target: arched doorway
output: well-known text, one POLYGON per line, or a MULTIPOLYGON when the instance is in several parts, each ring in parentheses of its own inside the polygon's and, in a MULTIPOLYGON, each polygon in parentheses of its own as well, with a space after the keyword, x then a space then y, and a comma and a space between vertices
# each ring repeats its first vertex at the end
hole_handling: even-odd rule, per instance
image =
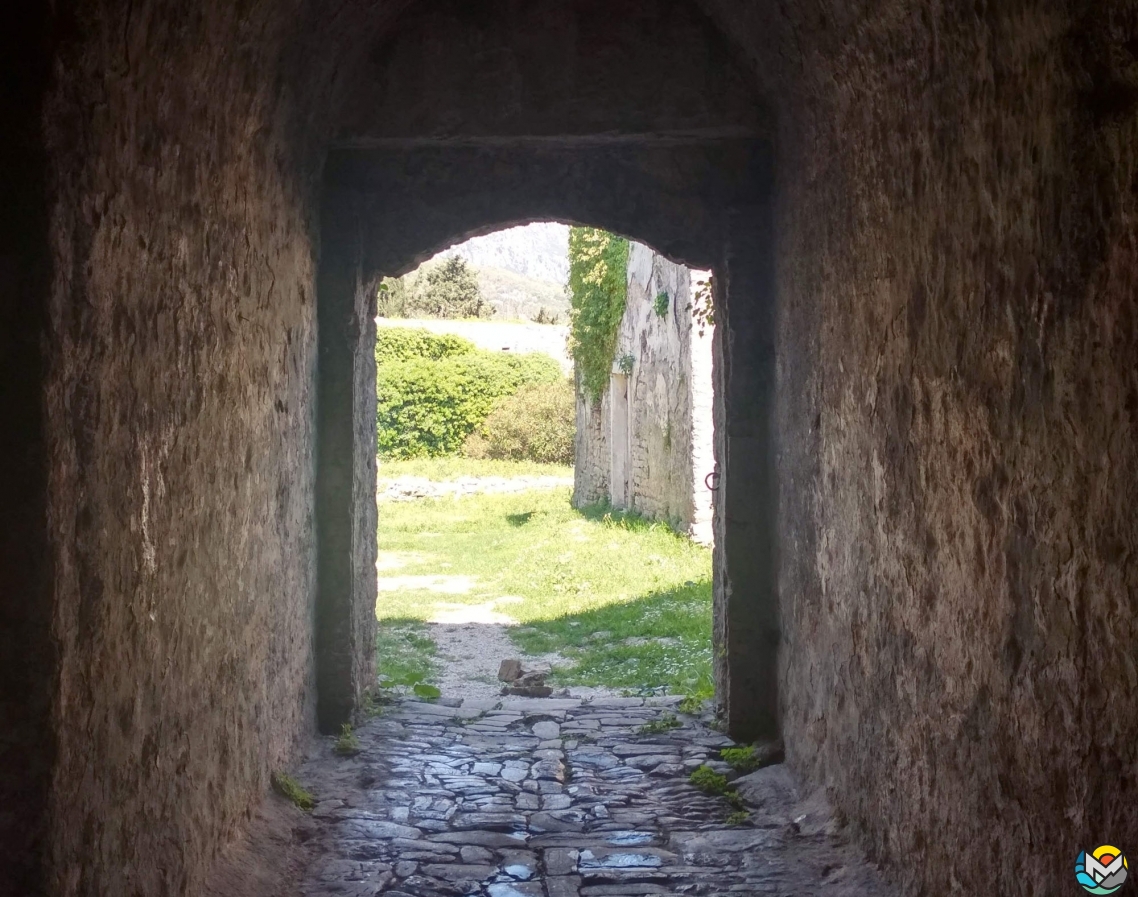
POLYGON ((717 456, 720 472, 716 518, 715 648, 717 691, 733 734, 743 737, 778 734, 774 439, 770 424, 774 390, 774 337, 769 236, 763 225, 769 215, 771 163, 765 140, 727 139, 556 146, 391 146, 341 149, 332 155, 326 168, 319 298, 321 327, 320 578, 318 657, 322 727, 330 730, 346 717, 366 682, 374 600, 374 434, 373 287, 379 276, 403 273, 448 244, 509 224, 544 219, 595 225, 648 240, 679 261, 716 270, 717 360, 717 456))

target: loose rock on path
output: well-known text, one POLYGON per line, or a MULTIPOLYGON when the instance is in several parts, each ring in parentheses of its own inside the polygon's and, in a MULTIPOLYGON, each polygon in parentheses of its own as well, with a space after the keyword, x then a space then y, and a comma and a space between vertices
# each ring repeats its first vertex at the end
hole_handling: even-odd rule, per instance
POLYGON ((325 895, 411 897, 639 897, 658 894, 723 895, 833 895, 837 897, 886 897, 893 893, 836 828, 820 795, 801 798, 790 775, 780 766, 755 774, 747 793, 760 804, 744 826, 727 825, 728 802, 696 790, 687 779, 691 771, 705 762, 724 769, 715 757, 731 740, 684 716, 682 726, 659 734, 642 734, 645 724, 664 719, 677 699, 599 698, 594 700, 505 698, 432 704, 404 701, 356 731, 363 751, 350 759, 333 755, 330 742, 303 767, 298 778, 318 797, 305 846, 310 858, 302 889, 306 897, 325 895))

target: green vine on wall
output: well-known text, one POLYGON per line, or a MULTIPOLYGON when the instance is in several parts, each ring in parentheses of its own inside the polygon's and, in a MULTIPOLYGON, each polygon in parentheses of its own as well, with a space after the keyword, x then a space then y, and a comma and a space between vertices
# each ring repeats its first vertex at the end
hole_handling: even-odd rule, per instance
POLYGON ((627 240, 599 229, 586 227, 572 227, 569 239, 570 332, 570 349, 583 387, 594 401, 599 399, 608 385, 614 359, 619 328, 626 306, 629 245, 627 240))

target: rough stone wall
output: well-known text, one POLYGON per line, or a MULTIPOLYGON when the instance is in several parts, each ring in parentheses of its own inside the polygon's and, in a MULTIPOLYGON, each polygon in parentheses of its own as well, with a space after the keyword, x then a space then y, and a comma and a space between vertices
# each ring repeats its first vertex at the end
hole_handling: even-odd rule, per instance
POLYGON ((1099 3, 809 3, 776 11, 756 5, 709 3, 729 33, 750 49, 768 96, 782 98, 778 211, 779 393, 783 723, 790 760, 817 782, 827 783, 876 855, 915 893, 1053 895, 1070 891, 1071 862, 1079 849, 1138 835, 1138 717, 1136 703, 1138 435, 1138 14, 1132 2, 1099 3))
POLYGON ((578 379, 576 407, 576 426, 574 442, 574 476, 573 505, 578 508, 610 499, 610 487, 611 461, 609 444, 610 420, 609 394, 607 390, 598 400, 592 399, 583 389, 578 379))
POLYGON ((53 726, 59 754, 52 779, 49 894, 116 897, 193 893, 218 845, 239 825, 312 722, 313 500, 315 352, 314 252, 303 193, 284 166, 284 109, 271 77, 284 21, 225 4, 193 7, 91 2, 72 10, 44 120, 50 153, 51 239, 54 273, 50 291, 46 423, 51 476, 49 518, 55 580, 54 636, 59 654, 53 726))
POLYGON ((0 117, 6 137, 0 143, 0 384, 0 605, 0 895, 33 895, 42 888, 41 853, 47 826, 46 801, 55 749, 51 718, 55 658, 51 638, 51 579, 47 525, 47 477, 42 386, 44 359, 41 338, 50 265, 47 235, 46 162, 39 125, 42 99, 51 69, 42 51, 49 30, 46 6, 30 8, 10 17, 0 32, 0 117))
MULTIPOLYGON (((712 470, 712 405, 710 332, 701 338, 693 328, 691 273, 686 267, 672 263, 646 245, 632 241, 629 254, 626 309, 620 325, 613 372, 626 355, 633 359, 629 388, 627 464, 629 478, 628 507, 649 517, 664 520, 684 532, 696 532, 710 542, 711 501, 702 478, 712 470), (660 316, 655 307, 659 294, 668 296, 666 313, 660 316), (702 368, 694 370, 697 358, 702 368)), ((614 501, 611 483, 614 447, 611 442, 613 395, 610 387, 597 403, 578 388, 574 502, 579 506, 601 500, 614 501)))
POLYGON ((579 505, 600 501, 614 501, 611 486, 613 452, 624 451, 628 475, 627 507, 691 533, 698 517, 702 534, 710 522, 710 500, 695 494, 696 465, 706 463, 712 446, 695 446, 695 417, 700 419, 700 438, 710 439, 711 395, 710 351, 700 354, 707 368, 693 372, 693 335, 691 272, 633 240, 628 253, 628 297, 617 340, 613 371, 617 371, 622 356, 634 359, 628 382, 628 444, 619 448, 611 444, 613 389, 607 389, 599 402, 594 402, 577 387, 577 424, 574 502, 579 505), (655 312, 655 299, 662 293, 669 297, 666 315, 655 312), (700 408, 695 410, 695 380, 699 380, 700 408))
POLYGON ((690 530, 694 515, 692 448, 691 294, 689 269, 671 263, 643 244, 632 242, 629 253, 627 302, 618 337, 615 364, 625 355, 634 359, 629 386, 629 507, 646 516, 667 521, 683 531, 690 530), (656 297, 664 293, 669 301, 664 317, 655 310, 656 297))
MULTIPOLYGON (((693 495, 693 515, 690 528, 692 537, 703 544, 712 544, 714 540, 713 521, 714 489, 717 489, 715 447, 715 418, 713 370, 714 324, 706 324, 701 328, 694 321, 690 332, 692 416, 691 443, 691 460, 693 495)), ((693 302, 697 283, 706 283, 711 273, 706 271, 691 271, 691 289, 693 302)), ((691 316, 692 310, 690 303, 684 312, 691 316)))
POLYGON ((494 0, 474 4, 461 0, 434 0, 415 4, 397 21, 388 38, 370 47, 366 65, 356 72, 350 98, 344 105, 337 137, 342 144, 366 146, 378 141, 405 141, 408 145, 516 136, 565 138, 570 135, 588 135, 593 139, 633 133, 689 137, 694 134, 749 134, 766 122, 744 68, 727 59, 722 38, 698 8, 688 0, 574 0, 533 0, 524 4, 494 0))

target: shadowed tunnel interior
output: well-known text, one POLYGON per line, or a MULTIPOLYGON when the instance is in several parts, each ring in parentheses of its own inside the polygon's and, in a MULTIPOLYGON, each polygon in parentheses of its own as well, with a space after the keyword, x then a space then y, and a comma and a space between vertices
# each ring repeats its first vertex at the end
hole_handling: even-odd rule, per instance
POLYGON ((199 894, 215 860, 311 734, 349 718, 374 677, 375 529, 374 284, 464 237, 512 222, 553 219, 598 225, 645 240, 675 260, 716 270, 717 459, 724 474, 716 514, 716 682, 733 734, 782 734, 790 767, 812 785, 824 785, 868 852, 910 894, 1063 894, 1077 851, 1137 835, 1138 451, 1138 10, 1127 0, 987 3, 674 0, 485 0, 246 0, 69 0, 14 12, 4 37, 0 367, 4 368, 0 625, 0 894, 122 897, 199 894))

